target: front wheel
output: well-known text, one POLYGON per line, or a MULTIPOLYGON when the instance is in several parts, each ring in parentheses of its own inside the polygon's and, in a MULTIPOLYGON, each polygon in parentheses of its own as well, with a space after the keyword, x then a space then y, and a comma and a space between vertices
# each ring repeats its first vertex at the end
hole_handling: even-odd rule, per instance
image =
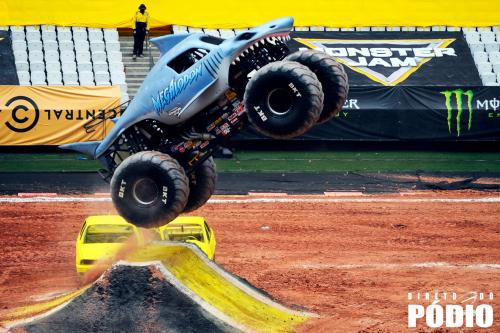
POLYGON ((289 139, 303 134, 315 125, 320 115, 324 97, 321 85, 316 75, 307 67, 299 63, 291 61, 277 61, 261 68, 253 75, 246 88, 244 98, 244 104, 250 122, 258 132, 275 139, 289 139))
POLYGON ((183 169, 176 160, 166 154, 152 151, 143 151, 135 154, 125 159, 116 169, 111 181, 111 194, 113 202, 119 214, 129 222, 139 227, 149 228, 161 226, 175 219, 183 210, 186 204, 189 193, 188 180, 183 169))
POLYGON ((189 184, 190 190, 188 200, 183 212, 190 212, 199 208, 205 204, 214 192, 217 178, 216 167, 215 163, 212 157, 210 157, 202 163, 197 169, 193 171, 189 177, 189 184))

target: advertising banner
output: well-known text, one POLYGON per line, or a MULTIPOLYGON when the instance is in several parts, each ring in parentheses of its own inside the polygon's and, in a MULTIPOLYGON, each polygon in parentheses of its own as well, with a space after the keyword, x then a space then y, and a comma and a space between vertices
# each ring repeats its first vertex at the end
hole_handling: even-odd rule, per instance
POLYGON ((77 86, 73 87, 67 86, 0 86, 0 145, 12 146, 19 145, 57 145, 80 141, 100 140, 108 133, 112 126, 112 121, 106 120, 92 132, 88 134, 82 126, 86 123, 99 115, 104 111, 118 115, 120 102, 120 90, 118 86, 107 86, 87 87, 77 86))
MULTIPOLYGON (((305 135, 297 139, 322 140, 383 141, 489 141, 500 140, 500 87, 422 87, 399 86, 395 87, 352 87, 343 109, 336 118, 326 123, 315 127, 305 135)), ((241 134, 241 139, 261 139, 265 138, 250 130, 241 134)))
POLYGON ((15 85, 19 84, 12 47, 11 43, 11 39, 8 31, 0 30, 0 85, 15 85))
POLYGON ((315 32, 292 32, 292 39, 289 44, 292 52, 304 48, 309 48, 321 50, 334 57, 343 64, 348 74, 350 86, 364 86, 368 85, 383 86, 407 85, 414 86, 476 86, 482 83, 468 45, 462 33, 457 32, 315 32))

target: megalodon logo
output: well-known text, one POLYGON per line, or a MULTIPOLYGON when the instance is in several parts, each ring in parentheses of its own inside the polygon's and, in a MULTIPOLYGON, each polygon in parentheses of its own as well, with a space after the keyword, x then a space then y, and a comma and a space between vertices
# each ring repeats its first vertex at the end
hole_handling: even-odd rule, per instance
POLYGON ((449 90, 440 92, 445 98, 445 103, 447 111, 447 122, 450 135, 452 132, 452 125, 454 119, 456 123, 456 136, 459 137, 461 133, 462 115, 465 107, 467 107, 468 115, 467 130, 471 129, 472 124, 473 104, 472 106, 474 94, 472 90, 454 89, 456 90, 449 90), (456 113, 455 120, 453 117, 453 111, 454 109, 452 105, 454 100, 456 107, 456 113))
POLYGON ((166 88, 158 93, 156 97, 152 97, 152 101, 155 111, 159 114, 163 112, 171 102, 177 98, 188 87, 200 77, 202 76, 203 72, 203 66, 199 65, 188 73, 178 78, 172 80, 166 88))
POLYGON ((457 56, 455 49, 448 46, 454 42, 454 38, 434 39, 363 39, 334 39, 312 38, 293 38, 298 42, 310 48, 325 52, 352 70, 386 86, 393 86, 402 82, 423 65, 434 58, 453 57, 457 56))

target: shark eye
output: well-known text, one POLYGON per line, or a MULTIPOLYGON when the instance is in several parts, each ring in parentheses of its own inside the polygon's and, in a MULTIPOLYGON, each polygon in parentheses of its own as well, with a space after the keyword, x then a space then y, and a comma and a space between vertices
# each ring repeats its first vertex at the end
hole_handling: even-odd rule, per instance
POLYGON ((251 32, 246 32, 237 36, 235 40, 239 40, 237 41, 244 40, 249 40, 257 33, 251 32))

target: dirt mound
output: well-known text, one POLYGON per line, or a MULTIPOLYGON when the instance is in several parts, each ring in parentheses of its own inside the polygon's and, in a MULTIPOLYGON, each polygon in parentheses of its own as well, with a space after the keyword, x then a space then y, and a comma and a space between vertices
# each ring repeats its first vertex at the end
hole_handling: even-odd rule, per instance
POLYGON ((81 295, 73 299, 65 306, 56 312, 32 322, 16 326, 14 330, 23 329, 29 332, 157 332, 232 332, 236 330, 215 317, 182 291, 164 276, 157 265, 139 266, 117 265, 108 271, 81 295))

